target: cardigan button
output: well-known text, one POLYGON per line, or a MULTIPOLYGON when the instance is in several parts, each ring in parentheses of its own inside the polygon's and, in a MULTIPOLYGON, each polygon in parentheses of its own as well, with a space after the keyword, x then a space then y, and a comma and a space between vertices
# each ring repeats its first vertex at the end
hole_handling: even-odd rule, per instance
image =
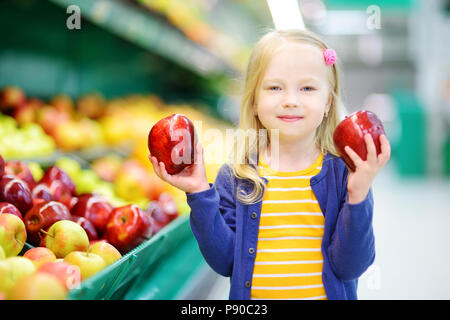
POLYGON ((257 213, 256 212, 252 212, 251 214, 251 218, 254 219, 258 218, 257 217, 257 213))
POLYGON ((255 253, 255 249, 253 248, 249 248, 248 252, 250 253, 248 254, 254 254, 255 253))
POLYGON ((248 288, 252 287, 251 286, 251 282, 250 281, 246 281, 245 283, 245 287, 248 288))

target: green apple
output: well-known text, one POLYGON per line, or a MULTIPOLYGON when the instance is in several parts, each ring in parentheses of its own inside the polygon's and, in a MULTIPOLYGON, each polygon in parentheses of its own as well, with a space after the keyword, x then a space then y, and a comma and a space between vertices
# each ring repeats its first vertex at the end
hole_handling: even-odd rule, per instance
POLYGON ((23 257, 27 258, 33 262, 37 268, 43 264, 47 262, 51 262, 56 260, 56 257, 54 253, 49 249, 45 247, 36 247, 28 250, 24 253, 23 257))
POLYGON ((105 260, 100 256, 98 254, 80 251, 73 251, 67 255, 64 259, 65 262, 78 266, 80 268, 82 281, 92 276, 102 270, 107 266, 105 260))
POLYGON ((6 255, 2 246, 0 246, 0 260, 2 260, 6 258, 6 255))
POLYGON ((20 218, 15 215, 11 214, 0 214, 0 245, 3 249, 6 257, 17 256, 21 251, 26 241, 27 235, 24 222, 20 218))
POLYGON ((89 246, 89 240, 85 230, 81 226, 74 222, 69 220, 61 220, 54 223, 50 228, 47 233, 46 240, 46 247, 51 250, 55 254, 57 258, 63 258, 71 252, 74 251, 86 251, 89 246))
POLYGON ((10 290, 6 297, 10 300, 64 300, 67 296, 67 289, 61 284, 57 278, 49 274, 38 272, 24 277, 19 280, 15 284, 10 290))
POLYGON ((33 263, 28 258, 20 257, 9 257, 4 260, 0 260, 0 292, 7 294, 13 285, 23 277, 33 273, 37 270, 33 263))
POLYGON ((91 253, 97 254, 102 257, 105 261, 107 265, 111 264, 122 257, 122 256, 118 250, 112 245, 108 243, 104 242, 100 241, 102 242, 97 242, 90 246, 88 252, 91 253))

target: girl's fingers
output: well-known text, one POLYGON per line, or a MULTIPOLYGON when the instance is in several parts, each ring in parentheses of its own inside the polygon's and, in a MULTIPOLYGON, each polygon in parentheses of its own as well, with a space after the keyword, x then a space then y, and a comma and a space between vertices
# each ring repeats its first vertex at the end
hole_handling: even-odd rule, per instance
POLYGON ((346 152, 355 165, 357 167, 361 166, 362 162, 363 162, 362 160, 356 152, 352 150, 349 146, 346 146, 345 149, 346 152))
POLYGON ((365 134, 364 139, 366 144, 367 152, 367 159, 371 164, 375 164, 377 160, 377 156, 375 144, 374 142, 371 134, 365 134))
POLYGON ((380 155, 378 157, 380 164, 383 165, 390 159, 391 149, 391 147, 389 141, 385 135, 381 135, 380 137, 381 151, 380 155))

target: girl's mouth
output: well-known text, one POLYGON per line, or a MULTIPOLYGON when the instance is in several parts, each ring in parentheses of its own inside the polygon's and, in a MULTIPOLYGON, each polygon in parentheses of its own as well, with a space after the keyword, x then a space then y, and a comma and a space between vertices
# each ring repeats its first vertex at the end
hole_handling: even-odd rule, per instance
POLYGON ((300 116, 286 115, 284 116, 280 116, 276 117, 283 121, 289 122, 293 122, 298 121, 304 118, 300 116))

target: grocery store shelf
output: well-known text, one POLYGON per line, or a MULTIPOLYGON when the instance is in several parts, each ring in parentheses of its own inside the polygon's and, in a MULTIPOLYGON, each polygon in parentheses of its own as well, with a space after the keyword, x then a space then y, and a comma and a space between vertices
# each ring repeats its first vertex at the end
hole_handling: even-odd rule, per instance
POLYGON ((114 0, 101 0, 97 1, 85 0, 48 0, 51 2, 65 8, 71 5, 77 5, 80 9, 82 18, 86 18, 97 25, 113 33, 142 47, 169 59, 178 64, 202 76, 209 76, 226 73, 234 74, 236 71, 222 60, 206 49, 192 42, 176 29, 147 11, 139 10, 139 8, 125 2, 114 0))

